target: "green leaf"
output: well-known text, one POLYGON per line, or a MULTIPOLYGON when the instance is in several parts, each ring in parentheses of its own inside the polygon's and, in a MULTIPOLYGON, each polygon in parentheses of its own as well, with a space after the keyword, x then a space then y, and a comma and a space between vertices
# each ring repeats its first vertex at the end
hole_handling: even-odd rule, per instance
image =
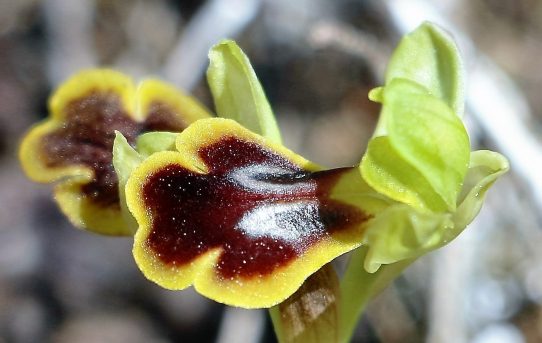
POLYGON ((447 103, 458 116, 462 116, 464 108, 464 71, 458 49, 452 37, 439 27, 429 22, 425 22, 415 30, 403 38, 393 54, 388 65, 386 75, 386 85, 396 78, 408 79, 422 85, 433 95, 447 103))
POLYGON ((373 138, 369 143, 367 151, 363 158, 360 166, 363 177, 371 187, 392 199, 405 203, 423 211, 454 211, 463 180, 467 170, 470 149, 468 136, 462 122, 444 102, 428 93, 423 87, 411 81, 396 78, 384 90, 379 136, 373 138))
POLYGON ((280 132, 274 116, 263 89, 247 57, 235 42, 228 40, 224 40, 213 47, 209 53, 210 64, 206 74, 218 116, 233 119, 252 131, 262 135, 278 143, 282 142, 280 132))

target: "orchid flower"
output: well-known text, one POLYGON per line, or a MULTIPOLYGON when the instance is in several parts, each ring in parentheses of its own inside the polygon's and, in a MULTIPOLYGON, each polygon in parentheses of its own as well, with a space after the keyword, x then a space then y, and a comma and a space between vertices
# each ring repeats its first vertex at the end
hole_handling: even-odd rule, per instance
POLYGON ((110 71, 84 73, 65 83, 51 99, 52 118, 33 128, 21 146, 21 161, 29 176, 39 181, 61 180, 56 192, 61 208, 75 223, 101 233, 134 233, 133 257, 145 276, 164 288, 179 290, 193 285, 200 294, 228 305, 250 308, 269 308, 279 341, 310 341, 316 334, 328 341, 347 341, 366 302, 415 259, 454 240, 476 216, 492 183, 509 169, 506 158, 492 151, 471 151, 469 138, 462 121, 464 102, 464 75, 458 50, 450 36, 433 24, 425 23, 401 41, 388 66, 384 86, 371 91, 368 97, 382 104, 380 120, 359 165, 331 169, 316 165, 284 147, 272 109, 245 53, 232 41, 224 40, 211 49, 207 76, 218 117, 213 119, 196 101, 155 81, 144 81, 135 92, 125 77, 110 71), (329 262, 352 250, 352 258, 340 282, 329 262), (311 306, 311 310, 294 310, 311 306), (102 215, 106 209, 113 215, 102 215))
POLYGON ((167 131, 180 132, 196 119, 210 117, 206 109, 195 100, 166 83, 151 79, 142 82, 136 87, 130 78, 118 72, 105 69, 81 71, 62 84, 49 100, 50 117, 34 126, 23 139, 19 153, 21 164, 28 177, 35 181, 45 183, 58 182, 55 188, 55 198, 63 212, 75 226, 102 234, 119 235, 132 235, 135 228, 127 225, 120 210, 123 191, 119 194, 117 177, 112 164, 112 149, 115 131, 122 132, 133 145, 141 133, 149 131, 167 131))

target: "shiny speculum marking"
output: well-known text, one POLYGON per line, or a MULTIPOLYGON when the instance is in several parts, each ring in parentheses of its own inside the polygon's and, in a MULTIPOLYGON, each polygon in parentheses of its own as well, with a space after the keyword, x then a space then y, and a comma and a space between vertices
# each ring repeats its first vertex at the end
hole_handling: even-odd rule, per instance
POLYGON ((215 248, 222 248, 217 267, 218 274, 225 278, 267 275, 300 255, 316 242, 338 230, 345 230, 368 219, 360 210, 352 206, 329 199, 330 191, 340 176, 351 168, 314 172, 304 171, 281 156, 254 143, 240 140, 234 137, 226 137, 218 142, 202 148, 197 152, 208 167, 208 174, 194 173, 176 164, 171 164, 158 170, 149 176, 143 187, 144 202, 152 219, 151 230, 146 243, 164 264, 181 265, 188 263, 201 254, 215 248))
POLYGON ((82 164, 94 170, 94 180, 82 186, 82 192, 98 204, 105 207, 112 206, 119 206, 118 181, 112 163, 112 148, 116 130, 122 133, 132 145, 137 137, 141 133, 153 130, 159 130, 181 132, 186 126, 167 106, 156 103, 151 106, 147 119, 141 123, 134 121, 122 108, 120 98, 118 94, 92 91, 87 95, 69 103, 66 109, 66 119, 62 126, 42 138, 42 155, 47 166, 54 167, 82 164))

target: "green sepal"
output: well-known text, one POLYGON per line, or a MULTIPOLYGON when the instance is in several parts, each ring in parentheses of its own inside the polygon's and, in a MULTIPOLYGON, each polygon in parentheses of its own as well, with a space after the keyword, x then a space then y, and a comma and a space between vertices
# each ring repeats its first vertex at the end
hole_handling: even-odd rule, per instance
POLYGON ((469 169, 457 209, 454 213, 422 212, 403 204, 391 206, 377 215, 369 224, 364 242, 368 247, 368 252, 364 262, 365 269, 369 272, 374 272, 383 264, 390 264, 404 260, 416 258, 430 251, 445 245, 459 235, 474 219, 480 210, 486 193, 492 184, 509 169, 508 161, 500 154, 489 151, 476 151, 471 154, 469 169))
POLYGON ((391 264, 399 261, 418 257, 445 244, 442 237, 446 236, 446 232, 454 229, 450 213, 423 213, 415 210, 409 206, 403 204, 390 207, 375 218, 368 229, 365 239, 369 249, 363 267, 370 273, 377 271, 382 264, 391 264))
POLYGON ((156 152, 175 149, 175 140, 179 133, 163 132, 149 132, 139 136, 136 142, 136 146, 137 150, 132 147, 120 132, 115 131, 115 137, 113 147, 113 156, 112 160, 118 180, 121 211, 124 219, 127 225, 134 234, 137 229, 137 223, 129 211, 126 202, 125 189, 128 179, 137 166, 141 164, 144 159, 156 152))
POLYGON ((384 89, 382 97, 383 106, 377 134, 369 143, 367 151, 363 158, 360 166, 363 177, 374 189, 390 198, 407 204, 421 211, 454 211, 458 194, 467 170, 470 147, 468 136, 461 121, 443 101, 433 96, 421 85, 405 79, 395 79, 384 89))
MULTIPOLYGON (((457 227, 462 229, 472 222, 479 212, 483 204, 488 189, 492 186, 495 181, 509 170, 509 162, 505 157, 498 153, 486 150, 480 150, 471 152, 469 168, 460 197, 460 203, 456 211, 453 215, 453 220, 457 227)), ((456 236, 461 232, 455 232, 456 236)))
POLYGON ((112 160, 118 180, 121 211, 124 219, 127 225, 134 234, 137 229, 137 223, 127 208, 125 192, 125 187, 129 177, 133 171, 144 159, 127 141, 121 132, 115 131, 115 137, 113 147, 113 156, 112 160))
POLYGON ((383 194, 387 195, 394 200, 408 204, 416 208, 437 211, 441 211, 446 209, 446 204, 438 195, 419 171, 403 159, 392 146, 388 137, 383 136, 371 139, 368 145, 367 151, 361 163, 361 171, 364 178, 374 189, 383 194), (433 201, 425 201, 430 198, 433 201))
POLYGON ((167 132, 148 132, 141 135, 137 138, 136 145, 137 152, 146 158, 156 152, 165 151, 174 151, 176 138, 178 137, 179 133, 167 132))
POLYGON ((263 89, 252 67, 248 58, 234 41, 224 40, 212 47, 209 53, 210 64, 207 73, 207 78, 214 101, 218 116, 235 120, 242 125, 254 132, 260 134, 277 143, 281 143, 281 135, 272 110, 269 104, 263 89))
POLYGON ((372 89, 371 89, 368 94, 368 96, 369 100, 370 100, 377 103, 382 103, 383 101, 383 97, 384 87, 377 87, 372 89))
POLYGON ((461 117, 464 110, 465 89, 464 84, 464 72, 458 48, 450 35, 441 28, 429 22, 425 22, 412 32, 403 38, 394 52, 387 67, 385 80, 387 86, 393 79, 401 78, 413 81, 425 87, 430 93, 448 104, 457 115, 461 117))

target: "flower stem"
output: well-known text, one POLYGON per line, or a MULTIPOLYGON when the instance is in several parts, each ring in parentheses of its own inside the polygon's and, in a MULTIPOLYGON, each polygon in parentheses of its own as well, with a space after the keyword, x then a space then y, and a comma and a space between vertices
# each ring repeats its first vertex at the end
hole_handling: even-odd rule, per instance
POLYGON ((282 326, 282 324, 280 316, 280 309, 278 305, 277 305, 268 309, 269 313, 275 333, 278 342, 282 343, 285 342, 284 338, 284 334, 282 326))
POLYGON ((353 252, 346 271, 340 282, 341 291, 340 316, 339 328, 340 336, 339 342, 344 343, 349 342, 360 317, 363 313, 368 302, 371 299, 381 291, 409 265, 413 262, 413 259, 403 261, 388 265, 383 265, 376 273, 368 273, 363 266, 364 260, 367 253, 367 247, 362 247, 353 252))

